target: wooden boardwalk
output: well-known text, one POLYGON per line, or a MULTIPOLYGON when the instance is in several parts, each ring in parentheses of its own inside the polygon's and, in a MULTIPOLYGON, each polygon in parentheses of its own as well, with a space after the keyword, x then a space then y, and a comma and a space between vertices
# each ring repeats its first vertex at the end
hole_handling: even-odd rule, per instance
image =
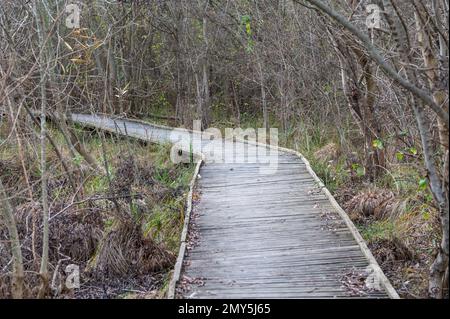
MULTIPOLYGON (((230 154, 225 154, 228 163, 208 163, 208 153, 196 187, 201 199, 195 207, 195 222, 199 237, 193 249, 187 251, 184 257, 183 278, 193 281, 188 290, 179 288, 177 296, 188 298, 387 298, 398 298, 397 294, 379 268, 351 222, 319 186, 306 163, 298 155, 281 150, 266 151, 257 158, 263 163, 230 163, 230 154), (261 169, 265 167, 268 159, 277 160, 277 169, 275 173, 269 174, 261 169), (363 275, 359 281, 358 274, 366 274, 377 289, 367 289, 363 275)), ((132 136, 164 142, 175 142, 167 129, 146 124, 82 115, 73 115, 75 121, 132 136)), ((246 144, 246 152, 251 152, 258 146, 246 144)), ((201 140, 202 145, 213 142, 201 140)), ((223 144, 231 142, 215 141, 223 144)))

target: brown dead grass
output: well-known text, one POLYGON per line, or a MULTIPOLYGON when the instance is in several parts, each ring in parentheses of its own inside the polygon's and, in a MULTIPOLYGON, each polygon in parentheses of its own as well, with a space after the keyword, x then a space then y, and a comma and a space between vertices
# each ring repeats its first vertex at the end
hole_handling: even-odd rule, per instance
POLYGON ((156 244, 149 238, 143 238, 141 226, 130 219, 127 221, 120 221, 113 229, 106 233, 99 246, 98 251, 91 261, 89 269, 95 276, 121 277, 131 275, 141 275, 160 271, 171 267, 175 261, 176 257, 162 246, 156 244))
MULTIPOLYGON (((60 277, 65 277, 64 270, 66 265, 75 263, 81 265, 85 264, 87 259, 94 253, 101 235, 103 221, 93 207, 86 206, 83 211, 77 211, 74 209, 70 209, 63 214, 50 220, 49 227, 50 232, 49 237, 50 246, 49 253, 49 257, 50 269, 52 273, 57 271, 60 277)), ((37 290, 32 287, 37 287, 39 280, 38 274, 40 261, 40 257, 42 250, 42 210, 40 204, 36 202, 28 202, 21 205, 16 208, 16 220, 22 247, 22 251, 26 276, 25 281, 28 287, 28 292, 27 297, 32 298, 36 297, 37 290)), ((10 275, 5 268, 0 273, 0 298, 10 298, 10 275)), ((2 245, 0 252, 0 264, 4 266, 9 264, 11 258, 7 245, 2 245)), ((0 240, 6 244, 8 235, 4 227, 0 227, 0 240)), ((58 210, 61 206, 56 204, 54 212, 58 210)))
POLYGON ((378 225, 374 234, 366 238, 368 245, 377 261, 402 298, 426 298, 428 281, 429 268, 433 260, 439 240, 437 236, 439 227, 438 217, 434 208, 423 204, 424 198, 413 198, 403 199, 391 191, 374 189, 357 193, 352 197, 350 192, 345 196, 340 197, 347 200, 341 202, 352 220, 363 229, 373 229, 374 225, 378 225), (387 227, 384 231, 383 224, 387 227))
POLYGON ((330 143, 317 150, 314 154, 314 156, 318 161, 323 162, 336 160, 339 156, 340 155, 340 151, 338 145, 334 143, 330 143))
POLYGON ((379 220, 388 218, 393 219, 398 217, 405 211, 406 205, 406 201, 398 198, 396 196, 392 191, 382 190, 371 190, 359 193, 348 201, 344 203, 344 207, 350 216, 355 221, 361 221, 365 218, 369 217, 375 220, 379 220))
MULTIPOLYGON (((48 183, 50 206, 50 216, 58 215, 50 220, 50 237, 49 266, 51 279, 55 278, 55 285, 48 297, 57 298, 114 298, 137 291, 137 296, 160 297, 159 289, 163 286, 167 273, 174 264, 176 258, 174 254, 166 249, 164 243, 157 243, 149 236, 144 236, 143 227, 144 216, 151 214, 153 205, 184 196, 182 190, 170 188, 155 178, 155 171, 164 169, 168 179, 176 178, 179 173, 176 167, 161 168, 152 163, 147 151, 142 150, 142 154, 126 155, 111 158, 109 163, 113 169, 113 179, 110 187, 99 184, 100 177, 88 172, 83 176, 95 181, 95 193, 81 192, 83 203, 71 205, 73 196, 67 177, 54 167, 48 183), (61 288, 60 284, 64 282, 66 275, 64 271, 68 264, 78 264, 81 272, 81 288, 70 292, 61 288), (96 197, 110 198, 97 200, 96 197), (111 199, 115 198, 116 206, 111 199)), ((42 209, 40 203, 27 199, 25 195, 18 200, 14 199, 13 203, 16 208, 16 216, 26 274, 26 297, 35 299, 40 282, 39 273, 40 256, 42 249, 42 209)), ((10 262, 11 258, 7 232, 0 219, 0 298, 10 298, 10 262)), ((1 159, 0 164, 0 173, 9 193, 14 194, 24 188, 24 181, 16 177, 22 175, 21 166, 11 160, 1 159)), ((39 176, 33 176, 33 192, 37 197, 40 192, 39 176)), ((33 166, 34 161, 30 161, 29 167, 33 166)))

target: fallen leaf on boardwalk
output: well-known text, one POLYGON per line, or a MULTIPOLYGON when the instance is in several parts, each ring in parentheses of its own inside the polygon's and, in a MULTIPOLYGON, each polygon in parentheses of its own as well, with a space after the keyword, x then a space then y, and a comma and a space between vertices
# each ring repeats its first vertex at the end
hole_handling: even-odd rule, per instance
POLYGON ((375 289, 368 288, 366 284, 366 280, 369 274, 364 270, 354 268, 349 271, 345 273, 341 276, 340 280, 342 284, 342 286, 350 296, 356 296, 361 297, 366 296, 375 289))

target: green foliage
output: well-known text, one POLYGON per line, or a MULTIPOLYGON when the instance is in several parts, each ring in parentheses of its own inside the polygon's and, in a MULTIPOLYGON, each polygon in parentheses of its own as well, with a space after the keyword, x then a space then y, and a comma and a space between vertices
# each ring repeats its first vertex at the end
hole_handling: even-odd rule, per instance
POLYGON ((345 170, 345 166, 343 161, 337 161, 333 166, 329 163, 315 160, 311 156, 311 166, 318 176, 329 190, 333 193, 340 187, 348 182, 349 176, 348 172, 345 170))
POLYGON ((89 194, 96 194, 100 193, 105 192, 107 191, 109 186, 108 181, 106 177, 101 175, 96 175, 92 177, 85 183, 85 191, 89 194))
POLYGON ((241 18, 241 24, 243 25, 244 29, 247 39, 247 44, 246 49, 245 47, 247 53, 252 53, 253 51, 254 45, 254 41, 252 38, 252 33, 253 35, 251 24, 252 19, 251 18, 249 15, 243 15, 241 18))
POLYGON ((412 147, 407 150, 413 155, 417 155, 418 153, 417 149, 414 147, 412 147))
POLYGON ((400 152, 396 152, 396 159, 399 161, 403 161, 403 160, 405 156, 403 152, 399 151, 400 152))
POLYGON ((426 221, 430 220, 431 216, 431 212, 429 210, 426 210, 422 211, 422 218, 426 221))
POLYGON ((109 218, 104 221, 104 229, 105 231, 112 230, 114 226, 115 220, 113 218, 109 218))
POLYGON ((83 157, 79 154, 77 153, 72 160, 72 161, 75 165, 80 166, 83 160, 83 157))
POLYGON ((380 150, 384 149, 384 145, 383 141, 379 139, 375 139, 373 142, 373 147, 380 150))
POLYGON ((427 190, 428 184, 428 180, 425 178, 423 178, 419 180, 418 185, 419 190, 423 191, 427 190))
POLYGON ((171 208, 169 204, 167 207, 168 202, 163 205, 156 205, 152 210, 151 214, 147 215, 143 227, 144 234, 146 237, 150 237, 157 243, 164 243, 169 250, 176 252, 179 245, 179 238, 183 223, 181 212, 184 206, 182 201, 174 202, 171 204, 177 207, 175 209, 171 208))
POLYGON ((332 93, 333 89, 331 85, 328 83, 323 86, 323 91, 327 94, 332 93))
POLYGON ((253 39, 248 39, 246 48, 246 52, 248 53, 252 53, 253 51, 254 46, 254 42, 253 39))
POLYGON ((353 163, 355 164, 352 164, 352 170, 356 173, 357 177, 361 177, 365 176, 365 168, 361 165, 357 163, 353 163))
POLYGON ((393 222, 384 220, 385 221, 376 221, 366 226, 360 226, 358 227, 361 234, 366 241, 370 242, 383 239, 389 239, 393 238, 395 231, 395 225, 393 222))
POLYGON ((397 161, 401 162, 404 160, 406 155, 411 155, 415 156, 419 153, 418 152, 417 148, 413 147, 408 147, 410 148, 405 148, 396 152, 395 155, 397 161))
POLYGON ((250 23, 251 21, 251 17, 248 15, 243 15, 241 18, 241 23, 245 25, 251 24, 250 23))

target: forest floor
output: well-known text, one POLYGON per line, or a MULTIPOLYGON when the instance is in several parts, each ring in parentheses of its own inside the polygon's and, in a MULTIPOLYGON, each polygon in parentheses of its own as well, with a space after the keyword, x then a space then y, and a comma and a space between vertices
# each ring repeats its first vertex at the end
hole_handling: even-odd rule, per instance
MULTIPOLYGON (((186 196, 195 165, 185 164, 173 164, 170 160, 170 147, 117 138, 109 135, 104 140, 93 131, 78 130, 78 134, 91 155, 101 164, 108 166, 108 174, 101 174, 86 165, 82 157, 72 153, 68 147, 60 147, 65 159, 71 159, 72 178, 81 186, 76 196, 58 158, 49 144, 48 161, 51 165, 49 180, 50 224, 50 271, 55 274, 51 279, 51 298, 160 298, 164 296, 179 247, 179 238, 183 225, 186 196), (80 267, 80 287, 76 289, 65 289, 66 267, 71 263, 80 267)), ((24 175, 17 157, 17 146, 2 138, 0 152, 0 175, 15 207, 26 272, 27 297, 35 297, 39 279, 38 275, 41 249, 41 222, 42 210, 40 202, 40 173, 38 156, 25 159, 28 171, 30 191, 24 178, 16 178, 24 175)), ((7 265, 0 269, 0 298, 8 298, 10 274, 7 266, 11 258, 4 228, 0 228, 0 265, 7 265)), ((66 145, 63 136, 52 128, 50 132, 58 145, 66 145)), ((30 143, 37 142, 37 136, 26 139, 23 146, 32 150, 30 143)), ((3 127, 0 137, 6 138, 8 130, 3 127)))

